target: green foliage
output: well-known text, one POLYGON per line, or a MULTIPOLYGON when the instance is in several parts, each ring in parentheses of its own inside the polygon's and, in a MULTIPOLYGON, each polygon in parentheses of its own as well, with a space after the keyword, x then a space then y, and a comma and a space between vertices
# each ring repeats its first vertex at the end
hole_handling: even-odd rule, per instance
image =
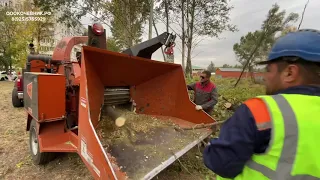
POLYGON ((222 68, 232 68, 232 66, 228 64, 223 64, 222 68))
POLYGON ((148 17, 150 9, 149 8, 149 0, 114 0, 110 1, 90 0, 86 0, 79 3, 78 0, 58 0, 54 1, 50 0, 34 0, 35 4, 45 11, 59 12, 60 15, 58 19, 59 22, 62 22, 70 27, 74 27, 79 25, 81 18, 86 15, 90 15, 94 20, 109 26, 116 42, 121 48, 121 49, 128 48, 142 41, 141 37, 143 33, 143 24, 148 17))
MULTIPOLYGON (((54 40, 54 32, 49 29, 54 29, 55 25, 56 25, 55 21, 54 16, 46 16, 46 17, 45 21, 34 21, 28 22, 28 30, 29 36, 31 32, 31 35, 30 42, 33 42, 35 45, 35 49, 37 54, 39 53, 41 45, 41 43, 44 39, 52 41, 54 40)), ((31 7, 29 3, 27 4, 25 4, 25 11, 39 11, 39 9, 37 8, 28 8, 31 7)))
POLYGON ((229 110, 225 107, 225 103, 231 103, 235 108, 241 105, 246 100, 259 95, 263 95, 265 94, 265 90, 263 86, 258 84, 254 84, 250 79, 245 79, 240 82, 236 88, 234 88, 234 85, 237 79, 233 78, 223 78, 221 79, 217 78, 215 79, 213 78, 214 83, 217 85, 217 89, 220 96, 219 97, 218 103, 215 108, 213 115, 213 117, 218 119, 219 120, 225 120, 230 117, 233 113, 234 112, 233 110, 229 110))
MULTIPOLYGON (((223 64, 222 68, 241 68, 244 67, 240 64, 239 66, 239 64, 231 65, 227 64, 223 64)), ((218 68, 217 66, 216 69, 218 68)))
POLYGON ((243 66, 238 64, 237 64, 232 67, 234 68, 243 68, 243 66))
POLYGON ((148 16, 149 12, 149 7, 150 5, 148 0, 123 1, 124 0, 114 0, 106 4, 105 13, 110 15, 111 19, 110 18, 111 26, 111 31, 115 39, 117 44, 119 44, 121 48, 129 48, 138 43, 142 41, 141 37, 143 33, 143 24, 146 20, 148 16))
POLYGON ((207 66, 207 70, 211 72, 215 72, 215 66, 213 62, 211 61, 208 67, 207 66))
POLYGON ((289 33, 292 32, 293 32, 297 31, 297 27, 293 26, 288 26, 284 28, 281 32, 280 36, 275 39, 277 39, 284 36, 289 33))
POLYGON ((2 66, 7 71, 13 67, 15 65, 19 65, 21 57, 25 57, 27 48, 27 41, 31 39, 30 32, 29 34, 27 23, 26 21, 14 21, 12 20, 12 16, 8 16, 7 17, 6 12, 13 11, 18 11, 22 9, 15 9, 8 7, 0 7, 0 26, 2 34, 1 33, 0 40, 0 67, 2 66))
MULTIPOLYGON (((251 53, 254 48, 258 43, 263 34, 263 32, 259 30, 258 30, 254 32, 250 32, 246 35, 241 37, 240 39, 240 43, 238 43, 234 44, 233 49, 239 62, 240 62, 242 66, 244 66, 249 58, 249 57, 251 53)), ((260 48, 261 51, 260 52, 258 51, 254 54, 253 59, 254 60, 250 62, 249 67, 251 69, 256 61, 264 56, 260 55, 262 54, 258 54, 263 50, 266 51, 268 48, 270 44, 271 43, 263 43, 260 48)))
POLYGON ((121 50, 120 46, 116 43, 116 41, 113 37, 109 37, 108 39, 107 37, 107 50, 116 52, 120 52, 121 50))
POLYGON ((37 7, 39 7, 42 11, 51 12, 59 12, 59 14, 54 14, 58 17, 57 21, 61 23, 64 23, 67 27, 72 28, 70 27, 75 27, 81 24, 79 20, 84 16, 88 14, 88 12, 92 12, 95 9, 97 9, 97 3, 101 2, 98 0, 91 0, 81 1, 81 3, 77 0, 33 0, 33 4, 37 7))
POLYGON ((269 51, 276 39, 275 34, 279 32, 283 31, 291 27, 290 23, 296 22, 299 16, 299 15, 295 13, 290 13, 286 18, 286 11, 280 11, 280 7, 276 4, 274 4, 268 13, 267 18, 263 22, 260 30, 257 30, 253 32, 250 32, 244 36, 240 37, 240 43, 234 44, 233 49, 238 60, 242 65, 246 64, 249 59, 250 61, 248 65, 250 72, 253 68, 255 63, 256 62, 263 60, 266 58, 269 51), (251 59, 248 58, 252 55, 251 59))

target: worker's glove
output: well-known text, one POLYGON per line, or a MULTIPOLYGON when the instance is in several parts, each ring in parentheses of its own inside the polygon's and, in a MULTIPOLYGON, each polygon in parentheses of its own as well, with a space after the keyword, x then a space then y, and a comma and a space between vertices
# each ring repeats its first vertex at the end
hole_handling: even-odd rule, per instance
POLYGON ((198 105, 196 105, 195 109, 198 110, 202 110, 203 109, 202 106, 198 105))

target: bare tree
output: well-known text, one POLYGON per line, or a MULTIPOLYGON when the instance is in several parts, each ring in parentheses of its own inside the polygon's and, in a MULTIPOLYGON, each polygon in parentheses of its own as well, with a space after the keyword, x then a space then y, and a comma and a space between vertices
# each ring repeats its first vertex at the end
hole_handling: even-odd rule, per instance
MULTIPOLYGON (((229 24, 230 19, 229 17, 229 13, 232 9, 225 0, 214 0, 216 1, 208 0, 171 0, 169 5, 169 9, 173 15, 171 19, 170 17, 171 22, 169 26, 171 30, 182 33, 176 33, 182 42, 182 64, 184 67, 185 57, 185 50, 187 50, 185 71, 187 76, 191 77, 192 73, 192 67, 191 63, 192 59, 192 52, 205 36, 212 37, 217 37, 224 31, 234 31, 236 30, 235 26, 229 24), (172 25, 178 26, 178 30, 173 30, 172 25), (177 18, 179 17, 179 13, 181 16, 181 18, 177 18)), ((162 0, 157 0, 162 2, 158 8, 158 11, 162 12, 163 8, 165 5, 162 0)))

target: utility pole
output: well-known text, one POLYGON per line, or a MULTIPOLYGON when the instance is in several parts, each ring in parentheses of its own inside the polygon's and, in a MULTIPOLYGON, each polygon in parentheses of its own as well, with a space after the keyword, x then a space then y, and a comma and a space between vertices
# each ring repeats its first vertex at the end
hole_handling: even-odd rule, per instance
POLYGON ((150 0, 150 10, 149 25, 149 39, 152 39, 152 34, 153 20, 153 14, 154 0, 150 0))

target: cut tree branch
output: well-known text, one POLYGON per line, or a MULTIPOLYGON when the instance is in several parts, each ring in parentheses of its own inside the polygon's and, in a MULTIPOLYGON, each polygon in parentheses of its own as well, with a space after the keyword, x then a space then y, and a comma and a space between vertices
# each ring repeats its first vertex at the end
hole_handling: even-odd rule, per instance
POLYGON ((245 70, 250 63, 251 60, 257 51, 260 47, 262 43, 264 40, 265 36, 266 36, 268 31, 269 31, 268 27, 270 19, 272 19, 274 15, 274 14, 270 16, 269 19, 267 19, 265 28, 259 39, 259 41, 256 45, 254 50, 252 52, 247 60, 237 81, 234 86, 234 88, 236 87, 240 80, 245 70))
POLYGON ((191 130, 198 129, 202 129, 210 127, 213 127, 224 123, 226 121, 220 121, 216 122, 207 124, 198 124, 190 128, 184 128, 178 127, 174 127, 174 129, 178 131, 181 130, 191 130))

